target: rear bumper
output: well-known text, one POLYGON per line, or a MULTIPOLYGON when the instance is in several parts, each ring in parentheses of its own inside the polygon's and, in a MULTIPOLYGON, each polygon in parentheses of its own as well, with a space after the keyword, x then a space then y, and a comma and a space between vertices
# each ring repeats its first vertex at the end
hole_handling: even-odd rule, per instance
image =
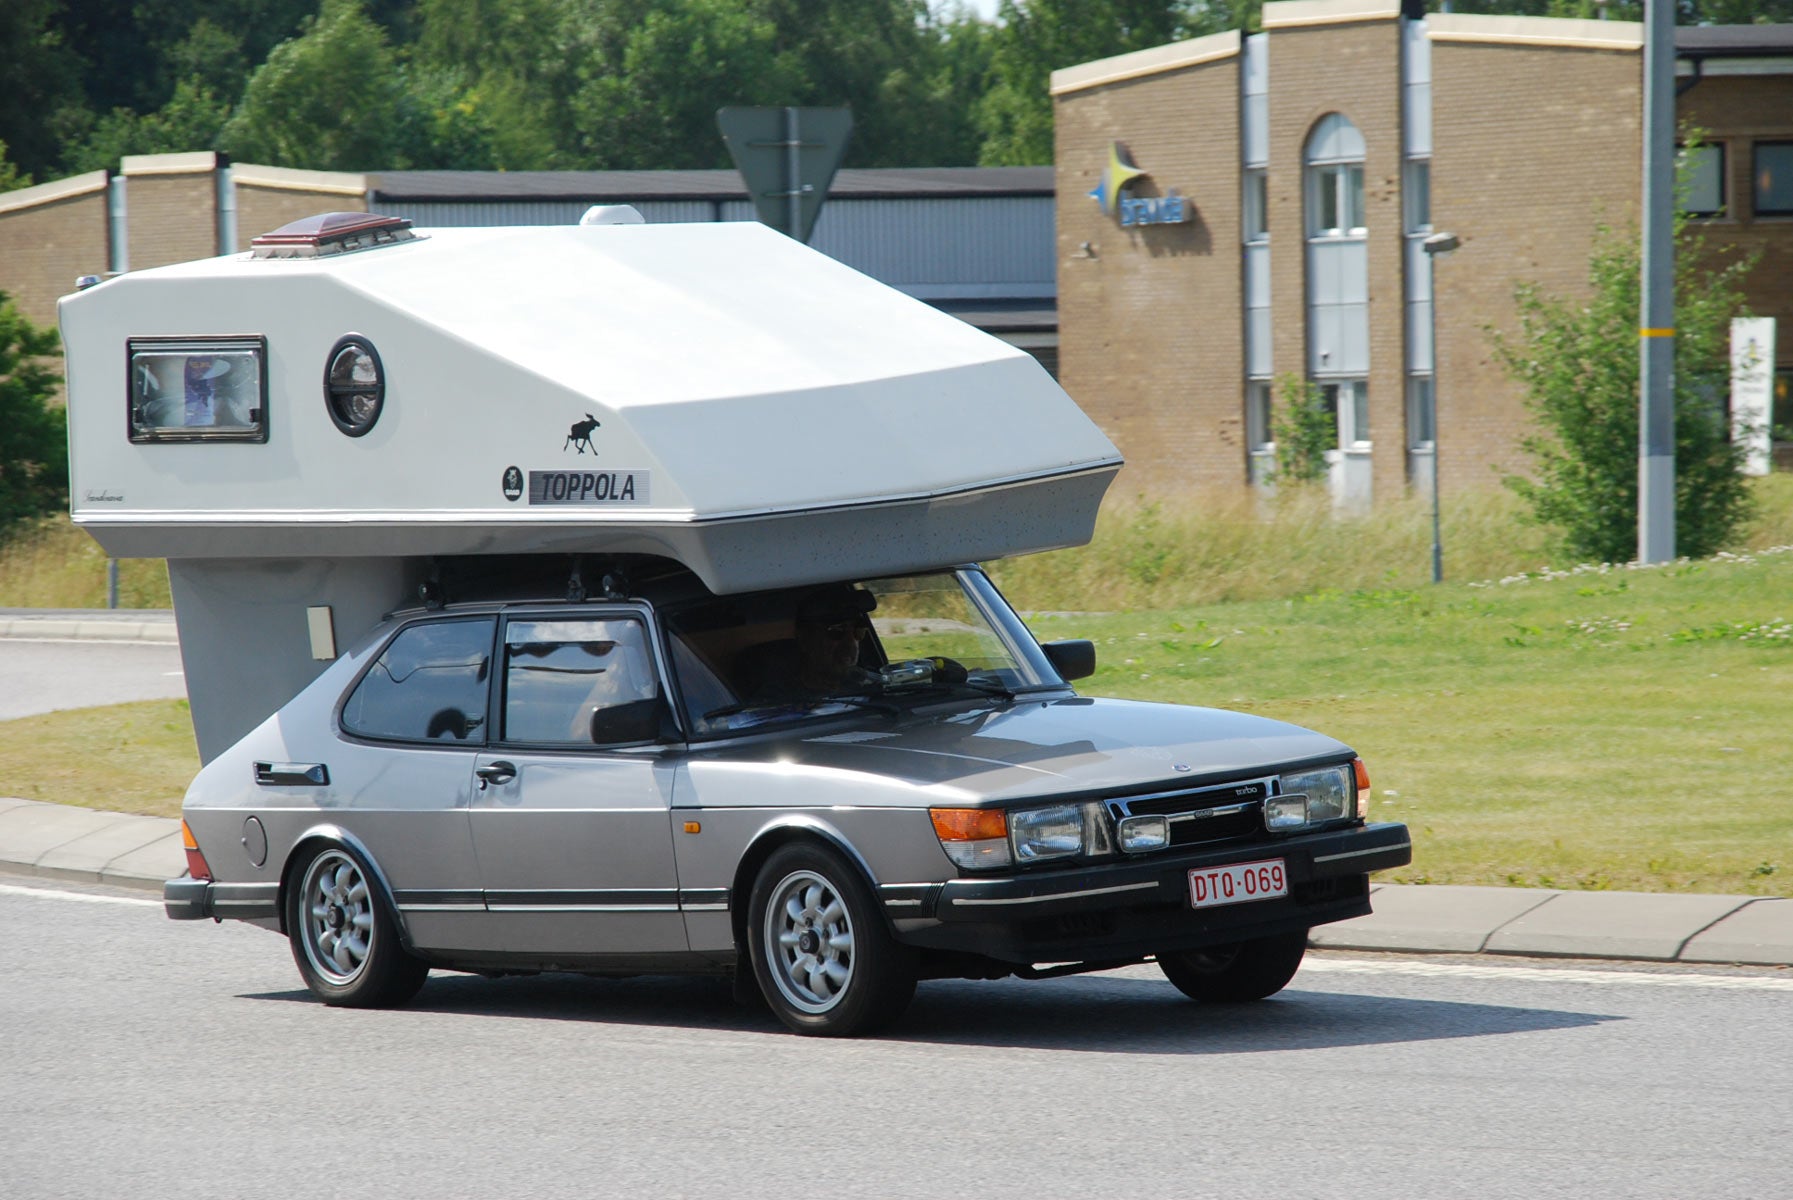
POLYGON ((970 953, 1011 963, 1121 960, 1169 950, 1191 949, 1296 931, 1369 913, 1368 873, 1411 862, 1411 841, 1402 824, 1378 824, 1277 840, 1152 855, 1139 860, 991 879, 959 878, 930 889, 921 910, 939 923, 898 935, 918 947, 970 953), (1197 909, 1189 903, 1189 871, 1274 858, 1283 860, 1291 894, 1286 897, 1197 909))
POLYGON ((166 915, 173 920, 231 919, 250 920, 278 918, 278 883, 220 883, 183 876, 164 883, 164 904, 166 915))

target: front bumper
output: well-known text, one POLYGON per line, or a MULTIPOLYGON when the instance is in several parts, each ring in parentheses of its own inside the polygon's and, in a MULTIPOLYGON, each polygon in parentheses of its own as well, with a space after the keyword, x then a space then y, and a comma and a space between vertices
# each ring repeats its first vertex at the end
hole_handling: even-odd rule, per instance
POLYGON ((262 920, 278 918, 278 883, 221 883, 184 876, 164 883, 164 904, 166 915, 175 920, 229 919, 262 920))
POLYGON ((1290 932, 1369 913, 1368 873, 1411 862, 1411 842, 1406 825, 1387 823, 1279 839, 1159 853, 1132 860, 984 879, 962 878, 931 887, 905 915, 927 915, 939 923, 900 933, 902 940, 919 947, 970 953, 1014 964, 1131 959, 1163 951, 1191 949, 1290 932), (1195 910, 1188 901, 1189 871, 1273 858, 1282 858, 1290 887, 1289 896, 1195 910))

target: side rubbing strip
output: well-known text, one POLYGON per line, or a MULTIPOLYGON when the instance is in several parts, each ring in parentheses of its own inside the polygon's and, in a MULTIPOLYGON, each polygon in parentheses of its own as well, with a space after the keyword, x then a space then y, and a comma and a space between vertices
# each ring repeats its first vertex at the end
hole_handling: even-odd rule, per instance
POLYGON ((729 888, 717 888, 715 889, 682 889, 678 894, 680 907, 686 912, 729 912, 729 888))
POLYGON ((1315 864, 1412 849, 1410 841, 1321 856, 1315 856, 1312 860, 1315 864))
POLYGON ((484 911, 485 907, 482 893, 475 889, 455 890, 437 890, 414 889, 394 891, 394 901, 403 912, 455 912, 484 911))

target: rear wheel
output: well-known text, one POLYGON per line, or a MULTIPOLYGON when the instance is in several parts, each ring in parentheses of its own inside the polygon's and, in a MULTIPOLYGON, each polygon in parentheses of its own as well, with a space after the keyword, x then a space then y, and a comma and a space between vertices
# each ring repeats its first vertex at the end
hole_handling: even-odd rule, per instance
POLYGON ((911 953, 893 940, 861 876, 838 854, 817 844, 793 844, 776 851, 762 868, 752 889, 748 925, 749 950, 759 987, 775 1013, 791 1030, 810 1035, 847 1036, 873 1031, 892 1022, 906 1009, 913 995, 917 974, 911 953))
POLYGON ((407 954, 400 942, 396 924, 363 865, 342 846, 322 845, 297 867, 287 893, 286 925, 295 962, 308 988, 328 1005, 352 1007, 395 1007, 414 997, 428 975, 429 966, 407 954))
POLYGON ((1193 1000, 1218 1003, 1244 1002, 1262 999, 1280 991, 1290 982, 1304 958, 1308 931, 1300 932, 1191 951, 1168 952, 1157 955, 1158 965, 1170 982, 1193 1000))

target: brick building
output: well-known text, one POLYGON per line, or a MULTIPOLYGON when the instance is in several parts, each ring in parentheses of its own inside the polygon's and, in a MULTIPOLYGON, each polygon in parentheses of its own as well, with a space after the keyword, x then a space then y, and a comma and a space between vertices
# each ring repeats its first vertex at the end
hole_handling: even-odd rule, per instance
MULTIPOLYGON (((1129 458, 1122 486, 1155 493, 1238 487, 1263 476, 1274 459, 1271 412, 1277 380, 1299 375, 1319 386, 1336 417, 1339 444, 1327 455, 1334 498, 1357 507, 1429 482, 1436 460, 1444 488, 1487 486, 1524 463, 1517 443, 1528 422, 1521 395, 1492 359, 1487 329, 1512 327, 1514 285, 1532 280, 1554 295, 1585 293, 1588 255, 1598 226, 1635 223, 1641 189, 1642 27, 1634 23, 1435 14, 1399 0, 1287 0, 1264 5, 1262 34, 1226 33, 1067 68, 1052 75, 1057 135, 1060 364, 1062 382, 1129 458), (1461 240, 1458 253, 1435 265, 1422 250, 1426 237, 1447 229, 1461 240)), ((1695 158, 1693 199, 1710 246, 1760 253, 1748 294, 1756 314, 1780 319, 1777 386, 1783 405, 1793 372, 1793 26, 1679 30, 1680 120, 1706 132, 1695 158)))

